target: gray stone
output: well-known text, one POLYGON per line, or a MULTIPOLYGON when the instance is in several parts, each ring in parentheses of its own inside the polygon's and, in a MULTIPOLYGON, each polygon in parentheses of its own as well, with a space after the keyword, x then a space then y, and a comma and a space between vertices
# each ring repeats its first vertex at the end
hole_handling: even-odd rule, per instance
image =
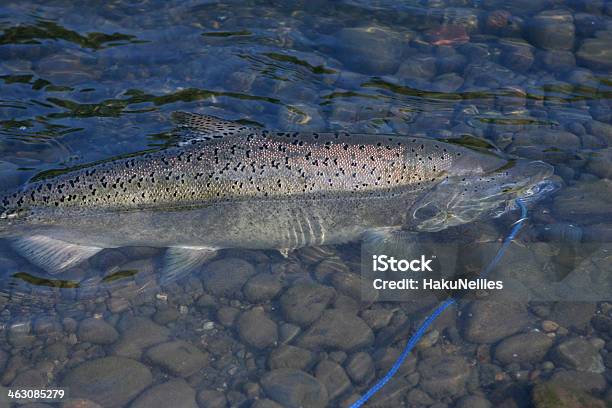
POLYGON ((405 379, 400 377, 401 378, 393 378, 377 393, 376 393, 368 403, 373 407, 396 407, 401 406, 401 401, 408 392, 408 390, 414 387, 414 384, 412 384, 405 379))
POLYGON ((301 329, 299 326, 289 323, 283 323, 279 328, 279 339, 281 344, 286 344, 290 343, 293 339, 297 337, 301 331, 301 329))
POLYGON ((519 334, 507 338, 497 345, 495 349, 495 358, 499 361, 505 364, 518 363, 535 363, 543 359, 553 343, 553 339, 541 332, 531 332, 527 333, 519 334))
POLYGON ((389 309, 379 308, 381 309, 370 309, 364 310, 361 314, 362 319, 374 330, 380 329, 388 325, 390 321, 393 316, 393 311, 389 309))
POLYGON ((363 282, 361 276, 358 274, 352 273, 341 272, 332 274, 330 281, 332 285, 338 293, 348 296, 359 302, 362 302, 367 305, 373 303, 378 298, 378 291, 373 288, 372 285, 368 285, 363 282))
POLYGON ((581 45, 576 54, 579 61, 584 65, 590 68, 604 70, 612 68, 612 50, 610 46, 610 38, 593 38, 584 40, 581 45))
MULTIPOLYGON (((402 351, 400 349, 392 347, 386 347, 384 348, 378 348, 373 354, 375 365, 377 371, 386 373, 392 367, 399 357, 402 351)), ((417 366, 417 358, 411 353, 407 358, 398 371, 398 375, 405 376, 415 371, 417 366)))
POLYGON ((43 316, 35 319, 33 326, 33 331, 36 335, 41 336, 52 337, 55 335, 59 334, 62 330, 61 324, 53 317, 49 316, 43 316))
POLYGON ((532 65, 535 59, 532 46, 525 41, 514 38, 509 38, 507 39, 500 39, 499 43, 502 47, 503 51, 502 59, 505 66, 513 70, 521 72, 527 71, 532 65))
POLYGON ((234 307, 222 306, 217 312, 217 320, 224 326, 229 327, 233 325, 240 314, 240 310, 234 307))
MULTIPOLYGON (((567 303, 567 308, 574 304, 575 313, 568 312, 566 316, 559 315, 557 319, 566 321, 570 327, 583 332, 587 331, 589 321, 595 310, 595 303, 603 299, 608 299, 612 291, 612 281, 609 277, 612 272, 612 244, 605 243, 588 257, 578 264, 576 268, 563 278, 563 280, 552 285, 559 294, 559 299, 567 299, 559 304, 567 303), (567 302, 567 300, 576 300, 581 302, 567 302)), ((600 234, 597 240, 603 239, 600 234)))
POLYGON ((157 310, 152 319, 157 323, 161 325, 165 325, 169 323, 173 322, 179 319, 181 315, 179 311, 174 307, 169 307, 157 310))
POLYGON ((531 19, 528 30, 530 38, 533 44, 543 49, 552 50, 570 50, 573 48, 575 36, 575 28, 573 22, 573 17, 571 13, 565 10, 548 10, 539 13, 531 19))
POLYGON ((0 387, 0 407, 4 408, 6 407, 7 408, 11 406, 12 402, 12 401, 8 396, 8 388, 1 386, 0 387))
POLYGON ((20 372, 12 382, 11 384, 11 388, 16 389, 23 388, 40 389, 44 389, 49 384, 51 372, 43 369, 33 368, 20 372))
POLYGON ((599 151, 594 152, 590 155, 588 164, 587 165, 587 171, 601 178, 605 178, 612 179, 612 148, 606 148, 599 151))
POLYGON ((214 390, 205 389, 198 392, 197 397, 197 401, 201 408, 223 408, 227 407, 228 403, 227 399, 224 393, 220 391, 214 390))
POLYGON ((597 373, 604 373, 605 368, 602 357, 597 349, 589 342, 582 338, 573 338, 563 342, 556 347, 554 353, 554 358, 555 362, 565 367, 582 371, 597 373))
POLYGON ((187 377, 197 372, 203 368, 208 364, 208 353, 203 352, 198 348, 192 344, 181 340, 176 340, 157 345, 146 351, 146 356, 152 363, 161 367, 172 375, 179 377, 187 377))
POLYGON ((169 407, 192 408, 198 408, 195 399, 195 390, 188 385, 183 379, 173 379, 150 388, 137 397, 129 408, 164 408, 169 407))
POLYGON ((326 310, 318 321, 314 323, 311 327, 298 338, 297 345, 310 349, 318 349, 323 348, 340 349, 346 351, 366 347, 372 344, 374 339, 373 333, 368 325, 360 318, 351 314, 348 314, 340 310, 326 310))
POLYGON ((261 399, 256 401, 255 401, 253 405, 252 404, 250 408, 284 408, 279 404, 269 399, 261 399))
MULTIPOLYGON (((553 321, 566 328, 572 328, 581 331, 585 331, 592 317, 596 315, 597 305, 593 302, 580 302, 560 301, 555 303, 548 318, 548 319, 553 321)), ((604 258, 602 263, 604 263, 608 260, 604 258)), ((592 255, 592 257, 597 254, 597 252, 592 255)), ((579 272, 584 273, 584 271, 579 272)))
POLYGON ((492 404, 485 398, 480 396, 472 395, 468 395, 470 396, 465 396, 459 399, 455 407, 456 408, 491 408, 492 404))
POLYGON ((456 91, 463 85, 464 79, 456 73, 448 73, 436 77, 433 81, 433 86, 434 90, 439 92, 446 93, 451 93, 456 91))
POLYGON ((205 266, 202 272, 202 282, 205 289, 214 295, 228 297, 235 297, 240 294, 244 284, 251 276, 255 274, 255 270, 252 264, 242 259, 234 258, 226 258, 224 259, 216 260, 205 266))
POLYGON ((80 322, 77 335, 82 342, 87 342, 95 344, 112 344, 118 339, 119 335, 116 329, 111 325, 102 319, 88 318, 80 322))
POLYGON ((579 149, 581 145, 580 140, 577 136, 572 133, 560 130, 537 129, 521 132, 517 132, 512 143, 512 147, 523 146, 546 146, 574 150, 579 149))
POLYGON ((169 336, 169 331, 167 328, 157 324, 145 317, 137 317, 125 316, 120 322, 118 326, 121 333, 121 337, 113 346, 113 353, 119 356, 134 358, 140 358, 143 349, 168 340, 169 336))
POLYGON ((335 289, 314 283, 298 283, 287 290, 280 298, 280 306, 286 321, 303 326, 307 326, 316 320, 326 308, 335 296, 335 289))
POLYGON ((576 59, 573 53, 569 51, 559 50, 550 50, 548 51, 541 51, 537 53, 538 59, 547 70, 555 72, 564 72, 572 70, 576 67, 576 59))
POLYGON ((345 312, 345 313, 356 314, 359 312, 360 306, 357 300, 356 300, 351 297, 342 294, 338 294, 335 299, 333 304, 333 308, 341 310, 345 312))
POLYGON ((453 48, 449 47, 442 47, 438 48, 436 64, 437 66, 437 74, 445 74, 454 72, 457 73, 462 73, 464 67, 467 61, 466 57, 459 53, 455 52, 453 48), (442 52, 443 49, 446 52, 442 52))
POLYGON ((528 322, 528 315, 524 305, 517 303, 501 303, 486 301, 477 301, 471 303, 468 308, 467 313, 463 314, 464 323, 462 334, 466 340, 475 343, 493 343, 517 332, 523 328, 528 322))
POLYGON ((413 388, 408 394, 407 398, 407 402, 412 406, 428 406, 433 405, 435 401, 426 393, 418 388, 413 388))
POLYGON ((577 390, 570 387, 565 387, 553 381, 549 381, 535 386, 532 392, 532 400, 534 408, 575 408, 579 407, 600 408, 606 408, 605 402, 590 395, 582 391, 577 390))
POLYGON ((609 220, 612 215, 612 180, 602 179, 597 181, 578 183, 575 185, 564 188, 556 195, 553 206, 554 213, 563 219, 574 222, 579 219, 585 219, 595 223, 598 220, 609 220))
POLYGON ((268 365, 271 370, 282 368, 291 368, 304 370, 310 366, 313 361, 314 356, 313 353, 308 350, 290 345, 283 345, 272 351, 268 359, 268 365))
POLYGON ((277 369, 265 374, 261 380, 261 384, 267 396, 274 400, 285 407, 292 408, 318 408, 326 406, 328 401, 328 397, 326 388, 317 379, 302 371, 294 369, 277 369))
POLYGON ((572 388, 583 391, 601 393, 607 388, 607 382, 603 375, 601 374, 590 372, 583 372, 571 370, 562 371, 556 372, 551 379, 553 381, 565 387, 572 388))
POLYGON ((373 379, 375 372, 374 362, 372 358, 368 353, 363 352, 359 352, 350 356, 345 365, 346 372, 353 381, 358 384, 366 383, 373 379))
POLYGON ((250 278, 243 287, 243 292, 246 298, 251 302, 264 302, 272 299, 278 294, 282 287, 280 280, 274 275, 267 273, 261 273, 250 278))
POLYGON ((410 81, 419 80, 426 80, 436 76, 436 59, 431 56, 420 56, 412 56, 402 62, 395 76, 398 78, 410 81))
POLYGON ((278 339, 278 331, 276 323, 269 318, 262 310, 257 309, 253 309, 242 314, 237 322, 238 332, 242 341, 248 345, 260 349, 264 349, 274 344, 278 339))
POLYGON ((350 379, 348 377, 342 366, 333 361, 327 360, 322 360, 317 366, 315 370, 315 377, 325 386, 330 400, 337 398, 349 389, 351 385, 350 379))
POLYGON ((36 339, 32 332, 32 326, 31 321, 27 320, 28 321, 16 321, 11 324, 8 328, 7 333, 7 339, 10 344, 13 348, 17 348, 28 347, 32 345, 36 339))
POLYGON ((104 407, 122 407, 152 383, 152 375, 148 368, 139 362, 126 358, 113 356, 88 361, 70 370, 66 375, 61 383, 61 387, 68 387, 71 398, 83 398, 88 399, 104 407))
POLYGON ((73 398, 68 398, 61 403, 61 408, 104 408, 96 403, 92 401, 87 399, 73 398))
POLYGON ((353 70, 367 74, 373 74, 377 75, 394 73, 397 69, 402 59, 404 45, 404 39, 394 32, 381 27, 373 26, 368 27, 344 28, 338 33, 338 39, 336 43, 338 48, 338 58, 348 67, 353 70))
POLYGON ((461 357, 455 356, 434 356, 422 360, 418 365, 418 370, 421 376, 419 384, 422 389, 435 399, 446 397, 460 396, 464 393, 465 385, 470 374, 470 368, 466 361, 461 357))
POLYGON ((595 120, 587 122, 586 127, 591 134, 596 136, 600 138, 604 141, 609 145, 612 145, 612 125, 610 124, 595 120))

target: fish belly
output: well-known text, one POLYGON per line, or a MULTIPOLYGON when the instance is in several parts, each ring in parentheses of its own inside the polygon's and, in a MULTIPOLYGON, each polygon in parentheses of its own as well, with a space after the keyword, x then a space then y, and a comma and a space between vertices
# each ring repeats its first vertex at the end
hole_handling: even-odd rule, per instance
POLYGON ((403 225, 409 208, 416 199, 417 192, 407 192, 389 197, 346 198, 267 200, 224 202, 196 208, 169 210, 147 210, 82 214, 72 216, 65 214, 60 223, 32 229, 30 233, 42 234, 80 245, 92 245, 100 247, 145 246, 161 247, 184 246, 223 248, 278 249, 343 243, 358 240, 364 231, 375 228, 403 225))

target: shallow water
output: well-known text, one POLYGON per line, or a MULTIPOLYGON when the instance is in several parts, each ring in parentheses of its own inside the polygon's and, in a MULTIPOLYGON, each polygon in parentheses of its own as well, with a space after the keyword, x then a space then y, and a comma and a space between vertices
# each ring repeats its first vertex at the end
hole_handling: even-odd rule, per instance
MULTIPOLYGON (((246 2, 222 3, 187 1, 40 2, 6 1, 0 7, 0 190, 81 165, 161 148, 174 143, 170 113, 179 110, 211 114, 279 130, 341 130, 450 138, 468 135, 489 140, 509 154, 551 163, 563 188, 530 208, 530 220, 499 265, 522 284, 510 306, 466 301, 445 312, 393 381, 377 395, 375 406, 544 407, 612 403, 612 271, 610 265, 612 229, 612 5, 598 1, 436 1, 422 2, 366 1, 314 2, 246 2), (564 301, 551 302, 546 289, 568 283, 564 301)), ((5 389, 65 388, 72 399, 60 406, 168 406, 203 407, 348 406, 388 370, 412 331, 437 302, 433 297, 407 302, 371 302, 360 294, 360 246, 302 249, 285 258, 273 251, 226 250, 199 272, 163 287, 158 284, 159 249, 131 248, 107 250, 63 276, 47 276, 0 243, 0 289, 0 407, 16 402, 5 398, 5 389)), ((467 269, 478 270, 497 248, 493 244, 506 235, 519 214, 515 213, 422 237, 427 242, 453 242, 467 269)))

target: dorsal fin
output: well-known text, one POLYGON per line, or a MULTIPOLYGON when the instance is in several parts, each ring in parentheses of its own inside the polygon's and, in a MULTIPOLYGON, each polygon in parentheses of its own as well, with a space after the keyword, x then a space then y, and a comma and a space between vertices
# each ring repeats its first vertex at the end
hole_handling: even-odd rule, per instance
POLYGON ((257 128, 207 115, 179 111, 172 114, 172 118, 176 125, 175 134, 186 141, 192 141, 209 140, 234 136, 240 134, 257 131, 257 128))

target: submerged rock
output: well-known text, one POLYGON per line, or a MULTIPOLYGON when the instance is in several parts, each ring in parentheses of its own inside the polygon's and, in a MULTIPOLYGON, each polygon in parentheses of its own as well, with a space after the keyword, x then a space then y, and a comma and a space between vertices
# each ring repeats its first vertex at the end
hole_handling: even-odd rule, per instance
POLYGON ((578 303, 569 303, 575 310, 575 314, 564 317, 559 313, 559 320, 566 320, 573 326, 584 331, 594 311, 594 302, 609 299, 612 292, 612 282, 610 279, 610 273, 612 273, 612 246, 609 244, 604 244, 604 246, 596 251, 583 261, 561 281, 554 284, 553 286, 556 290, 560 300, 574 300, 578 303))
POLYGON ((372 357, 368 353, 362 352, 358 352, 350 357, 345 366, 347 373, 354 382, 358 384, 368 383, 375 375, 375 366, 372 357))
POLYGON ((275 297, 281 289, 282 287, 280 280, 274 275, 267 273, 263 273, 251 277, 246 283, 243 288, 243 292, 246 298, 251 302, 265 302, 275 297))
POLYGON ((394 32, 383 27, 372 26, 368 27, 343 28, 339 33, 337 43, 338 51, 338 58, 348 67, 353 70, 367 74, 373 74, 377 75, 394 73, 397 69, 401 61, 404 45, 404 39, 394 32))
POLYGON ((562 189, 555 198, 553 208, 554 211, 559 217, 569 221, 582 220, 590 220, 594 222, 598 220, 609 220, 612 215, 612 180, 602 179, 601 180, 581 183, 562 189))
POLYGON ((461 398, 457 403, 455 408, 491 408, 492 404, 485 398, 481 396, 474 395, 470 395, 461 398))
POLYGON ((280 301, 281 309, 286 320, 289 322, 304 326, 314 322, 323 312, 335 296, 335 289, 314 283, 299 283, 290 288, 281 296, 280 301))
POLYGON ((142 364, 134 360, 122 357, 105 357, 86 362, 69 371, 61 383, 62 387, 68 388, 72 398, 85 398, 93 401, 104 407, 122 407, 152 383, 152 375, 148 368, 142 364))
POLYGON ((119 356, 134 358, 139 358, 142 353, 143 349, 168 340, 170 331, 165 327, 157 324, 148 318, 144 317, 138 317, 126 316, 120 321, 119 326, 121 333, 121 337, 113 347, 113 353, 119 356))
POLYGON ((554 340, 542 332, 530 332, 512 336, 505 339, 495 347, 495 358, 499 361, 505 364, 518 363, 535 363, 541 360, 546 354, 552 345, 554 340))
POLYGON ((352 314, 346 313, 341 310, 333 309, 331 310, 326 310, 318 321, 313 324, 303 335, 298 338, 297 345, 310 349, 314 349, 327 348, 345 350, 346 351, 365 347, 373 343, 374 337, 373 333, 369 326, 360 318, 352 314))
POLYGON ((242 259, 236 258, 223 258, 225 259, 216 260, 204 266, 201 274, 203 287, 212 294, 217 296, 234 297, 240 293, 243 286, 250 277, 255 274, 255 270, 252 264, 242 259))
POLYGON ((315 378, 308 374, 300 370, 292 369, 276 369, 264 375, 261 380, 261 384, 267 396, 274 400, 285 407, 292 408, 318 408, 326 406, 328 401, 328 396, 326 388, 315 378))
POLYGON ((528 322, 528 317, 526 309, 524 305, 517 303, 501 303, 486 301, 478 301, 470 303, 467 313, 463 314, 464 320, 463 331, 463 335, 466 340, 475 343, 493 343, 517 332, 523 328, 528 322))
POLYGON ((226 408, 228 402, 226 397, 224 393, 216 390, 205 389, 198 392, 197 397, 197 401, 199 405, 203 408, 226 408))
POLYGON ((78 336, 81 341, 97 344, 109 344, 113 343, 118 339, 119 335, 116 329, 111 325, 102 319, 88 318, 80 322, 78 332, 78 336))
POLYGON ((464 393, 465 385, 470 373, 469 367, 467 363, 462 357, 450 356, 434 356, 423 360, 419 363, 418 370, 421 375, 421 378, 419 383, 421 388, 431 396, 437 399, 452 396, 459 396, 464 393))
POLYGON ((565 371, 560 371, 554 374, 551 380, 565 387, 588 392, 602 392, 606 389, 607 385, 605 377, 601 374, 590 372, 570 370, 563 370, 565 371))
POLYGON ((533 17, 528 28, 528 34, 535 46, 548 50, 570 50, 573 48, 575 36, 575 28, 573 22, 573 17, 571 13, 565 10, 546 10, 533 17))
POLYGON ((192 408, 197 408, 198 406, 195 400, 195 390, 187 384, 184 380, 177 379, 173 379, 164 383, 155 386, 142 393, 130 406, 130 408, 162 408, 169 407, 192 408))
POLYGON ((593 38, 584 40, 581 45, 576 54, 577 58, 582 64, 590 68, 603 70, 612 68, 612 49, 610 46, 610 38, 593 38))
POLYGON ((536 408, 574 408, 578 407, 599 408, 606 408, 605 402, 590 395, 584 392, 563 386, 553 381, 539 384, 534 387, 532 394, 532 402, 536 408))
POLYGON ((341 395, 350 388, 351 382, 343 368, 335 362, 328 360, 322 360, 317 366, 315 372, 316 377, 325 387, 328 393, 329 399, 332 400, 341 395))
POLYGON ((555 348, 554 356, 557 363, 563 366, 581 371, 597 373, 603 373, 605 368, 601 354, 591 343, 584 339, 580 338, 575 338, 564 341, 555 348))
POLYGON ((599 151, 593 152, 590 157, 587 167, 587 171, 601 178, 612 179, 612 148, 607 148, 599 151))
POLYGON ((187 377, 199 371, 208 364, 208 354, 203 352, 194 345, 181 340, 177 340, 160 344, 149 349, 146 353, 147 358, 154 364, 159 366, 171 374, 178 377, 187 377))
POLYGON ((276 323, 267 316, 262 309, 253 309, 242 314, 237 322, 238 332, 243 342, 252 347, 260 349, 264 349, 274 344, 278 339, 278 331, 276 323))
POLYGON ((305 369, 312 363, 314 356, 311 351, 301 348, 289 345, 283 345, 272 351, 268 359, 268 365, 271 370, 282 368, 305 369))

